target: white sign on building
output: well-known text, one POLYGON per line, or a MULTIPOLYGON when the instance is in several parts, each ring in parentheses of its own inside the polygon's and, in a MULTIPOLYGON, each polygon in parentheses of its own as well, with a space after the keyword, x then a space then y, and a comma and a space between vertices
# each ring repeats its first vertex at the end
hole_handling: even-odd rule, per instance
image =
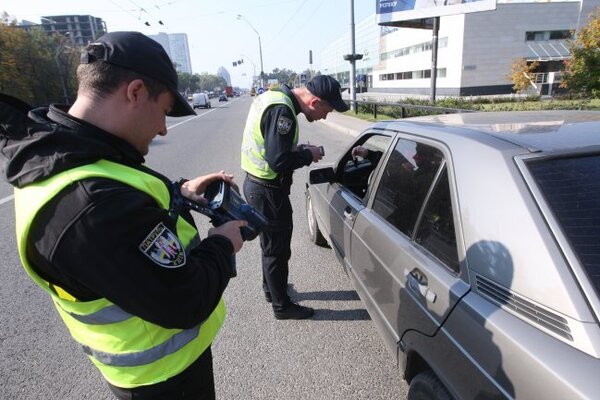
POLYGON ((442 16, 468 13, 480 11, 496 10, 496 0, 377 0, 377 10, 378 24, 388 24, 394 22, 421 19, 442 16))

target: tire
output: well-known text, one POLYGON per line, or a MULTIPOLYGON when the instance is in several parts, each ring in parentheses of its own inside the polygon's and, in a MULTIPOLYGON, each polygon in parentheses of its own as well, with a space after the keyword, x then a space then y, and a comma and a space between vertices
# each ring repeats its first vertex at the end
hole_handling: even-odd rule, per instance
POLYGON ((413 378, 411 382, 407 398, 409 400, 451 400, 453 399, 445 387, 433 371, 429 370, 420 373, 413 378))
POLYGON ((312 205, 312 201, 309 193, 307 190, 306 195, 306 209, 308 225, 308 229, 309 235, 311 242, 319 246, 323 247, 327 247, 327 242, 320 231, 318 225, 312 205))

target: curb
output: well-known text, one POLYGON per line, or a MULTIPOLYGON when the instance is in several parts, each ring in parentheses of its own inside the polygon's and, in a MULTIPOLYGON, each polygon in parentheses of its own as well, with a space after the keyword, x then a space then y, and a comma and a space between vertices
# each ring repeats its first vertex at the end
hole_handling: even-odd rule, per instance
MULTIPOLYGON (((327 126, 327 127, 335 129, 340 132, 355 137, 359 135, 366 127, 365 125, 365 128, 351 128, 335 122, 326 120, 318 120, 320 121, 315 121, 327 126)), ((369 125, 371 124, 367 124, 367 126, 369 125)))

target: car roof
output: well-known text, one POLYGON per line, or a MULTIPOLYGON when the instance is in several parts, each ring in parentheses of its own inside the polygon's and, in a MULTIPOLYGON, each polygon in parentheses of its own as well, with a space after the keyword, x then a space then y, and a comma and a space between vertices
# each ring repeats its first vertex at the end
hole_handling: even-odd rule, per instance
POLYGON ((600 112, 596 111, 555 110, 551 111, 503 112, 483 112, 452 114, 446 114, 379 122, 372 126, 376 128, 412 132, 433 138, 451 133, 455 135, 482 136, 492 136, 505 142, 509 142, 532 151, 552 151, 579 148, 600 145, 600 112))

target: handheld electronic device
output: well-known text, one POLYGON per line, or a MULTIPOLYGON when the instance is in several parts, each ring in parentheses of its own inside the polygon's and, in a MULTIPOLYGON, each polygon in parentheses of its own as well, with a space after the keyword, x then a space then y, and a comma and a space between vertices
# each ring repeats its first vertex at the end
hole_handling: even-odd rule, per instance
POLYGON ((244 241, 249 241, 255 239, 258 235, 267 225, 268 221, 262 214, 244 200, 241 195, 234 190, 230 185, 223 181, 218 181, 209 185, 205 191, 204 196, 208 201, 208 205, 202 205, 186 198, 181 197, 185 207, 203 214, 209 217, 213 226, 219 226, 231 220, 246 220, 248 224, 240 229, 244 241))

